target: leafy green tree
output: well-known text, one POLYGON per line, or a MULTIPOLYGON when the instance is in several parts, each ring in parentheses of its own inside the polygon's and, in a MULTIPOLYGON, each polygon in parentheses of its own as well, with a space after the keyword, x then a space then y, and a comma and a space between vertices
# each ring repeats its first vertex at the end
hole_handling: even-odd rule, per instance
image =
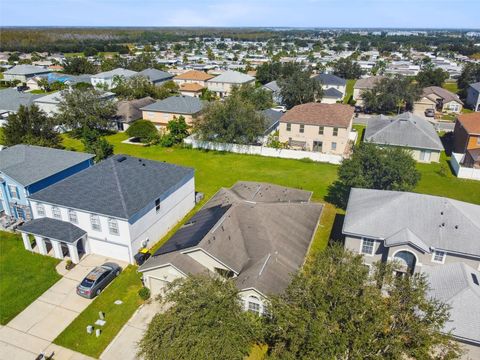
POLYGON ((418 274, 401 278, 392 275, 396 264, 373 266, 374 274, 370 276, 368 270, 363 263, 362 256, 345 250, 339 245, 327 248, 306 264, 305 268, 297 274, 283 295, 271 297, 270 322, 268 329, 270 358, 287 360, 302 359, 359 359, 376 360, 386 359, 399 360, 403 359, 444 360, 458 358, 459 348, 450 336, 441 332, 449 317, 448 306, 427 296, 428 284, 424 276, 418 274))
POLYGON ((264 110, 272 107, 273 105, 272 93, 266 89, 260 88, 255 88, 255 86, 250 84, 246 84, 234 87, 232 90, 232 94, 237 95, 245 101, 252 103, 257 110, 264 110))
POLYGON ((201 100, 208 101, 212 101, 216 99, 215 93, 211 91, 207 88, 203 88, 199 97, 201 100))
POLYGON ((173 81, 168 81, 159 86, 156 87, 155 98, 161 100, 174 95, 178 95, 179 93, 179 88, 177 84, 173 81))
POLYGON ((119 77, 115 79, 115 86, 112 90, 112 92, 116 93, 119 98, 131 100, 132 99, 138 99, 143 98, 148 96, 152 97, 156 97, 157 89, 154 84, 151 83, 149 79, 144 76, 139 75, 135 75, 128 78, 123 77, 119 77))
POLYGON ((113 155, 114 151, 113 145, 108 142, 105 138, 100 135, 99 131, 94 129, 84 128, 82 134, 82 141, 84 145, 86 152, 90 153, 95 154, 94 162, 98 162, 107 158, 113 155))
POLYGON ((409 110, 413 109, 413 105, 420 97, 423 89, 417 84, 412 82, 409 77, 396 76, 393 78, 384 78, 377 83, 373 88, 365 91, 361 95, 364 101, 365 107, 373 111, 380 113, 399 112, 403 110, 409 110))
POLYGON ((185 138, 189 135, 188 131, 189 127, 185 120, 184 116, 179 116, 178 118, 174 116, 173 120, 170 120, 167 125, 168 135, 172 138, 174 143, 177 144, 182 142, 184 138, 185 138))
POLYGON ((246 144, 256 143, 265 130, 266 119, 264 115, 256 110, 254 105, 243 99, 237 94, 232 94, 222 102, 213 102, 208 104, 205 109, 203 115, 194 120, 193 127, 193 132, 202 140, 231 143, 246 144))
POLYGON ((18 62, 20 59, 19 53, 15 52, 13 53, 11 53, 8 58, 8 62, 9 64, 13 64, 14 62, 18 62))
POLYGON ((40 88, 45 91, 49 91, 50 86, 48 81, 47 79, 42 77, 37 80, 37 83, 40 88))
POLYGON ((98 54, 98 50, 96 48, 92 47, 87 47, 84 51, 84 55, 88 57, 91 56, 96 56, 98 54))
POLYGON ((141 142, 145 143, 149 143, 159 139, 159 134, 157 129, 153 123, 147 120, 137 120, 131 125, 129 127, 126 132, 130 137, 134 137, 138 138, 141 142))
POLYGON ((436 86, 441 87, 445 81, 449 78, 449 74, 441 68, 436 68, 427 65, 417 74, 416 79, 418 83, 422 88, 430 86, 436 86))
POLYGON ((384 190, 413 191, 421 177, 420 173, 416 168, 416 162, 408 151, 397 147, 386 147, 382 148, 368 143, 362 143, 354 151, 351 157, 344 160, 338 170, 338 180, 330 187, 328 197, 330 201, 340 207, 345 208, 348 200, 349 192, 352 187, 384 190))
POLYGON ((73 57, 69 58, 66 58, 63 64, 64 72, 70 74, 74 75, 85 74, 95 74, 97 71, 97 67, 87 59, 84 57, 73 57))
POLYGON ((243 311, 237 289, 231 280, 224 280, 206 275, 198 275, 176 280, 169 285, 167 293, 161 300, 162 304, 169 305, 167 310, 156 315, 153 319, 139 344, 139 356, 146 360, 188 360, 192 359, 201 360, 242 360, 247 356, 252 345, 260 335, 259 326, 260 318, 243 311))
POLYGON ((6 123, 3 127, 2 143, 7 146, 12 146, 18 144, 26 144, 43 146, 48 147, 60 148, 62 142, 59 134, 55 130, 56 123, 35 105, 29 107, 21 105, 16 113, 10 114, 7 119, 6 123))
POLYGON ((279 62, 267 62, 257 67, 256 78, 261 84, 265 84, 269 82, 277 80, 281 75, 282 73, 282 64, 279 62))
POLYGON ((74 89, 70 90, 65 90, 62 94, 62 98, 58 105, 57 121, 75 131, 87 128, 99 130, 105 130, 110 127, 112 118, 116 113, 117 109, 113 100, 102 97, 102 92, 95 89, 74 89))
POLYGON ((363 72, 359 64, 355 62, 350 58, 341 58, 335 62, 334 62, 333 66, 334 70, 334 74, 342 78, 347 79, 359 79, 363 72))
POLYGON ((467 63, 464 67, 460 76, 457 83, 458 85, 460 97, 463 99, 465 99, 467 95, 467 89, 471 83, 475 83, 480 81, 480 63, 467 63))
POLYGON ((297 67, 288 75, 282 77, 276 82, 280 88, 280 96, 285 106, 289 109, 297 105, 311 102, 320 101, 323 96, 323 91, 320 83, 311 77, 311 72, 308 70, 303 70, 297 67))

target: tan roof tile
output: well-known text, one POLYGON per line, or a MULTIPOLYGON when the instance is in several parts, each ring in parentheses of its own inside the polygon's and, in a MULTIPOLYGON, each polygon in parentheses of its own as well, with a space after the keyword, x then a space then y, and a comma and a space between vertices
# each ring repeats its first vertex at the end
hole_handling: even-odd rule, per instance
POLYGON ((296 123, 310 125, 331 126, 347 128, 352 120, 354 112, 354 108, 348 105, 340 104, 306 103, 308 104, 297 105, 285 113, 279 121, 282 122, 296 123))
POLYGON ((470 134, 480 134, 480 112, 476 112, 474 113, 464 114, 458 115, 457 119, 467 131, 470 134))
POLYGON ((202 81, 206 81, 213 78, 215 76, 206 73, 202 71, 192 70, 191 70, 177 76, 173 79, 182 80, 187 80, 202 81))

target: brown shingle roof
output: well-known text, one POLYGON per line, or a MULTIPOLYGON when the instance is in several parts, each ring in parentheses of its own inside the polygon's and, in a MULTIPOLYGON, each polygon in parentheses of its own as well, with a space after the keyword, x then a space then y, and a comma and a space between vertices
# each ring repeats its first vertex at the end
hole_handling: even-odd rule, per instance
POLYGON ((204 87, 201 85, 197 83, 185 83, 180 85, 180 91, 195 92, 201 91, 204 87))
POLYGON ((283 115, 279 122, 296 123, 310 125, 331 126, 347 128, 352 120, 354 110, 352 106, 341 104, 306 103, 308 104, 297 105, 283 115))
POLYGON ((476 112, 474 113, 464 114, 458 115, 457 119, 467 131, 470 134, 479 134, 480 136, 480 112, 476 112))
POLYGON ((182 80, 187 80, 202 81, 206 81, 213 78, 215 76, 206 73, 202 71, 192 70, 191 70, 177 76, 173 79, 182 80))
MULTIPOLYGON (((463 104, 463 103, 456 94, 453 93, 447 90, 437 86, 432 86, 428 87, 424 87, 422 96, 427 97, 431 96, 429 95, 434 95, 443 99, 444 103, 452 101, 455 101, 461 104, 463 104)), ((435 100, 435 98, 432 99, 435 100)))

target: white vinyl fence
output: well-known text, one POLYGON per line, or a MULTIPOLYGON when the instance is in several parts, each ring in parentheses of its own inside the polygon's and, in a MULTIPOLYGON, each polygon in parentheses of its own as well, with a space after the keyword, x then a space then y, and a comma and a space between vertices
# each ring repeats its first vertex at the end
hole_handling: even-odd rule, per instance
POLYGON ((452 153, 451 159, 450 161, 453 169, 457 177, 461 178, 466 179, 480 180, 480 169, 471 168, 462 166, 461 165, 462 160, 464 156, 464 154, 454 153, 452 153))
POLYGON ((244 154, 257 155, 269 157, 274 157, 292 159, 303 159, 307 158, 319 162, 324 162, 334 164, 340 164, 343 159, 341 155, 325 154, 324 153, 286 149, 277 149, 258 145, 244 145, 224 143, 220 143, 205 141, 201 141, 194 139, 191 135, 184 140, 184 143, 189 144, 194 148, 206 149, 210 150, 231 152, 235 153, 244 154))

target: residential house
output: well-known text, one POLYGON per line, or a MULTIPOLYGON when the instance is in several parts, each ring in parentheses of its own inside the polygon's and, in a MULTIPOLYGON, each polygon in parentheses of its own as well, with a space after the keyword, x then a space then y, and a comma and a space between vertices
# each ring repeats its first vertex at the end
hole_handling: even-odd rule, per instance
POLYGON ((480 82, 476 82, 478 83, 471 83, 467 89, 467 94, 466 103, 469 107, 475 111, 480 111, 480 82))
POLYGON ((206 88, 198 83, 191 82, 193 83, 183 83, 179 85, 179 91, 181 95, 185 96, 196 97, 200 97, 202 93, 203 89, 205 89, 206 88))
POLYGON ((270 109, 266 109, 261 111, 261 113, 265 116, 266 120, 264 135, 265 136, 267 136, 277 130, 279 126, 279 122, 284 113, 279 111, 277 111, 270 109))
POLYGON ((152 68, 148 68, 138 73, 138 75, 143 76, 150 80, 154 85, 159 86, 168 81, 172 80, 175 76, 167 72, 152 68))
POLYGON ((349 149, 349 135, 351 131, 354 112, 353 107, 342 104, 307 103, 307 104, 298 105, 287 111, 281 118, 279 124, 279 141, 284 142, 288 142, 292 148, 298 148, 310 151, 341 155, 345 154, 349 149))
POLYGON ((206 82, 211 79, 214 78, 214 75, 209 74, 203 71, 194 70, 190 70, 190 71, 185 72, 174 77, 173 80, 177 85, 182 86, 183 84, 194 83, 198 84, 204 87, 208 86, 207 85, 206 82))
POLYGON ((16 65, 4 72, 3 73, 3 77, 4 81, 14 81, 16 80, 22 83, 26 83, 28 79, 36 76, 42 74, 46 74, 52 72, 52 70, 46 69, 42 67, 30 65, 16 65))
POLYGON ((351 190, 343 227, 345 238, 345 247, 349 250, 364 255, 364 264, 370 267, 375 262, 397 261, 396 273, 400 275, 426 272, 431 282, 430 294, 453 305, 451 312, 451 322, 447 322, 445 331, 452 330, 452 335, 465 345, 466 349, 478 353, 480 344, 480 329, 479 312, 471 310, 480 308, 480 291, 476 277, 480 266, 480 243, 477 238, 480 231, 480 206, 447 198, 415 193, 354 188, 351 190), (462 290, 461 296, 455 290, 462 290), (447 282, 454 279, 459 281, 447 282))
POLYGON ((63 258, 66 253, 74 263, 78 263, 82 254, 97 254, 133 263, 135 254, 142 248, 153 244, 164 235, 193 208, 195 203, 194 169, 123 155, 115 155, 91 167, 29 196, 33 211, 33 220, 24 224, 19 230, 22 234, 25 246, 28 250, 32 249, 28 235, 33 235, 40 254, 46 254, 49 247, 53 248, 55 257, 63 258))
POLYGON ((101 87, 105 89, 112 89, 115 85, 115 79, 118 77, 128 78, 138 74, 137 72, 130 70, 121 68, 117 68, 110 71, 104 72, 99 73, 91 76, 91 84, 95 87, 101 87))
MULTIPOLYGON (((63 99, 66 90, 62 90, 45 95, 37 98, 32 101, 36 105, 48 115, 51 116, 56 115, 59 111, 58 106, 63 99)), ((104 100, 111 100, 115 99, 115 94, 111 92, 107 92, 101 91, 98 95, 104 100)))
POLYGON ((9 114, 16 113, 21 106, 29 106, 33 104, 34 100, 42 96, 38 94, 24 93, 26 92, 19 91, 15 88, 9 88, 0 90, 0 128, 4 124, 9 114))
POLYGON ((471 113, 469 114, 464 114, 458 115, 455 125, 454 132, 454 152, 457 153, 464 154, 469 150, 480 149, 480 113, 471 113))
POLYGON ((480 169, 480 148, 475 148, 477 149, 468 149, 465 154, 462 160, 461 161, 461 165, 465 167, 471 168, 480 169))
POLYGON ((185 96, 174 96, 158 101, 140 109, 143 115, 143 119, 153 122, 158 129, 165 129, 169 121, 175 117, 177 118, 183 116, 187 124, 191 125, 194 118, 200 114, 204 106, 204 102, 197 97, 185 96))
POLYGON ((262 86, 262 88, 272 93, 272 97, 275 103, 280 104, 282 103, 281 90, 277 83, 277 81, 272 81, 262 86))
POLYGON ((222 98, 228 96, 231 92, 234 86, 240 86, 246 84, 255 84, 255 78, 249 75, 240 72, 229 70, 207 81, 207 86, 209 90, 215 93, 218 97, 222 98))
POLYGON ((424 114, 425 110, 429 109, 433 109, 439 112, 448 113, 460 113, 463 107, 463 103, 457 95, 447 90, 440 87, 434 86, 423 88, 423 92, 420 99, 414 103, 414 113, 420 115, 424 114))
POLYGON ((117 111, 114 120, 116 123, 116 127, 119 131, 123 131, 127 130, 130 125, 135 121, 142 118, 142 112, 141 108, 149 105, 155 103, 155 99, 149 97, 145 97, 145 98, 129 100, 121 100, 116 103, 117 111))
POLYGON ((84 74, 80 75, 72 75, 59 73, 55 73, 51 72, 53 73, 44 74, 33 77, 26 81, 26 86, 31 90, 36 90, 41 89, 40 81, 44 79, 47 80, 48 84, 53 84, 51 83, 59 82, 64 84, 70 86, 80 83, 85 83, 90 84, 91 80, 91 75, 84 74))
POLYGON ((342 101, 345 95, 346 91, 346 80, 337 76, 333 74, 322 73, 315 76, 313 78, 321 83, 323 89, 327 96, 322 97, 322 103, 334 103, 338 101, 342 101), (332 88, 334 90, 328 90, 332 88))
POLYGON ((19 144, 11 147, 8 147, 0 151, 0 215, 10 216, 16 219, 23 220, 28 220, 32 219, 32 210, 27 197, 41 190, 89 167, 93 164, 93 159, 94 155, 79 152, 75 152, 36 146, 19 144))
POLYGON ((399 115, 392 117, 381 115, 368 119, 364 137, 364 141, 384 147, 390 146, 395 147, 401 147, 408 150, 416 161, 429 163, 432 162, 439 162, 440 158, 440 154, 444 149, 441 141, 433 125, 422 117, 413 114, 408 111, 399 115))
POLYGON ((376 86, 383 78, 386 78, 383 76, 373 76, 365 78, 359 79, 355 82, 353 89, 353 99, 356 103, 356 105, 363 106, 363 100, 362 95, 365 91, 370 90, 376 86))
POLYGON ((163 293, 166 285, 176 279, 185 277, 191 274, 211 274, 233 279, 240 293, 244 308, 258 314, 264 313, 266 309, 265 305, 269 295, 282 293, 290 282, 292 276, 303 264, 321 215, 322 205, 310 202, 311 192, 262 183, 250 182, 238 182, 231 188, 222 188, 153 255, 138 269, 143 275, 144 283, 154 295, 163 293))

